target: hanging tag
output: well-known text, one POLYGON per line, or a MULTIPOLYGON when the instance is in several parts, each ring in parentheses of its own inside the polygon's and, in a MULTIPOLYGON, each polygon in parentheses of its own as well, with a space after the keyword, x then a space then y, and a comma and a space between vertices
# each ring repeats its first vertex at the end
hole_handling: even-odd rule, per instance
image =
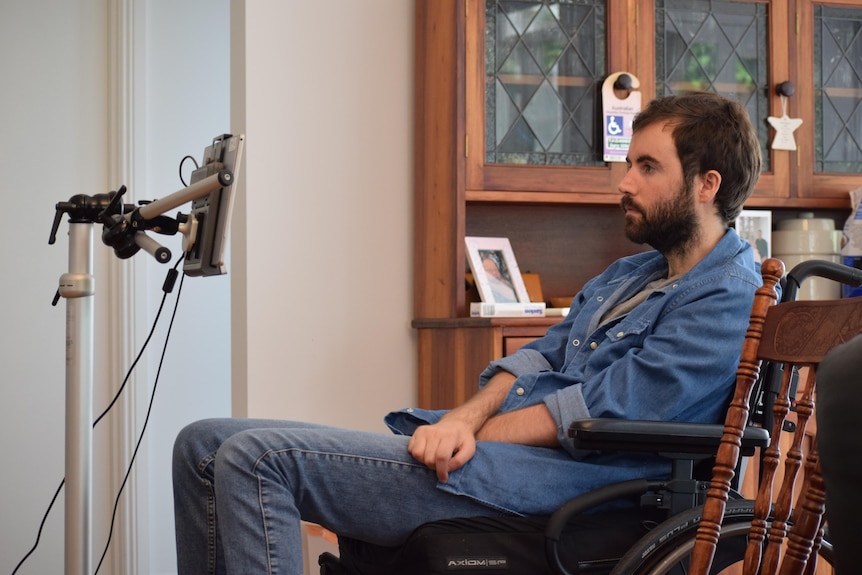
POLYGON ((793 151, 797 150, 797 146, 793 132, 801 125, 803 120, 800 118, 789 118, 786 112, 787 105, 785 96, 780 97, 782 108, 782 117, 776 117, 771 116, 767 118, 768 123, 775 129, 775 135, 772 143, 771 148, 777 150, 786 150, 793 151))
POLYGON ((632 135, 632 123, 636 114, 641 111, 641 94, 638 90, 640 81, 632 74, 625 72, 612 73, 603 83, 602 88, 604 148, 603 157, 604 162, 625 162, 632 135), (631 79, 631 86, 627 88, 628 94, 625 99, 619 99, 614 91, 614 85, 623 74, 631 79))

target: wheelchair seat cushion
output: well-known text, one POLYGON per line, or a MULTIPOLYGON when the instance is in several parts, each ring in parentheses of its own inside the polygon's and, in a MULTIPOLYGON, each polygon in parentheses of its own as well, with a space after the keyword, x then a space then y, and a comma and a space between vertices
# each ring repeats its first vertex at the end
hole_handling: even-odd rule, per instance
MULTIPOLYGON (((458 518, 435 521, 418 527, 400 547, 384 547, 346 538, 339 538, 340 559, 332 556, 321 557, 322 575, 438 575, 457 573, 464 575, 499 572, 526 573, 533 575, 553 575, 545 560, 545 529, 548 518, 506 516, 458 518)), ((604 573, 636 541, 666 516, 660 510, 639 508, 626 508, 576 516, 570 523, 561 536, 561 558, 564 564, 581 573, 590 573, 592 568, 604 573)))

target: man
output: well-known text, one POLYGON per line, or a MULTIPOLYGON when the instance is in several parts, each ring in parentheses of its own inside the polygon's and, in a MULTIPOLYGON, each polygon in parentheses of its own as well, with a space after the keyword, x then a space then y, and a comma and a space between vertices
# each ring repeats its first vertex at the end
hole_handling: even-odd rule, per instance
POLYGON ((757 252, 760 257, 761 261, 765 261, 769 256, 769 250, 767 240, 763 236, 763 230, 758 228, 757 233, 757 237, 755 241, 755 244, 757 252))
POLYGON ((719 422, 729 399, 753 297, 760 281, 751 246, 729 228, 752 190, 760 172, 759 144, 744 107, 715 94, 699 93, 655 100, 636 119, 627 161, 629 169, 619 186, 627 236, 656 250, 621 259, 585 285, 573 301, 567 319, 516 354, 492 363, 480 376, 480 391, 463 405, 446 413, 411 409, 390 414, 385 420, 395 434, 365 433, 283 421, 213 420, 194 423, 179 433, 174 452, 174 487, 179 573, 275 573, 297 575, 302 572, 300 519, 320 524, 343 536, 384 545, 399 545, 419 524, 447 517, 508 514, 547 514, 571 497, 613 481, 669 473, 669 465, 658 457, 585 453, 570 447, 565 431, 573 420, 590 417, 719 422))

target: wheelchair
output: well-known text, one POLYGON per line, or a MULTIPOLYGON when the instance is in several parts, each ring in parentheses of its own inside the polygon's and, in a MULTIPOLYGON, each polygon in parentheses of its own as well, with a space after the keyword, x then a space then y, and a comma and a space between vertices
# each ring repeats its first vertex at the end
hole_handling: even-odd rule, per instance
POLYGON ((388 548, 339 537, 339 558, 325 552, 319 559, 321 575, 490 575, 508 573, 519 575, 571 574, 638 575, 742 573, 737 566, 745 559, 747 573, 776 573, 781 552, 794 573, 813 573, 818 559, 831 566, 832 550, 824 518, 824 489, 814 440, 806 433, 808 420, 813 420, 815 370, 826 351, 862 332, 862 298, 814 302, 795 300, 800 283, 812 275, 855 286, 862 285, 862 270, 820 260, 802 262, 783 278, 784 264, 774 259, 762 263, 763 286, 757 291, 737 373, 737 383, 724 426, 673 422, 591 419, 574 422, 568 432, 576 448, 591 450, 649 452, 669 458, 673 469, 669 478, 632 480, 608 485, 570 500, 549 517, 457 518, 423 524, 398 548, 388 548), (747 458, 757 463, 757 500, 743 498, 737 485, 747 458), (793 434, 789 447, 785 448, 782 433, 793 434), (782 298, 777 306, 776 286, 780 281, 782 298), (802 484, 795 482, 798 470, 803 469, 802 484), (801 499, 793 505, 794 493, 801 499))

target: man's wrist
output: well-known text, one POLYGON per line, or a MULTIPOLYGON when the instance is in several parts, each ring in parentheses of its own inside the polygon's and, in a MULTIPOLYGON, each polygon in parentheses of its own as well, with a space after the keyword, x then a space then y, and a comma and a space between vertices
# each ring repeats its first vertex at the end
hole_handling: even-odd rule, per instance
POLYGON ((453 409, 442 416, 439 422, 447 424, 462 425, 469 429, 472 434, 476 435, 481 428, 482 428, 489 418, 488 416, 478 412, 469 409, 465 404, 460 407, 453 409))

